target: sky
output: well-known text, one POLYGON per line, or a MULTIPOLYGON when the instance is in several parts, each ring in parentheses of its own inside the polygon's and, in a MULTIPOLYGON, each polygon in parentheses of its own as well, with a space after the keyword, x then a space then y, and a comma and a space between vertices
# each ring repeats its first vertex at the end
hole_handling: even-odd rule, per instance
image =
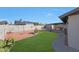
POLYGON ((0 7, 0 21, 4 21, 2 20, 6 21, 5 20, 9 22, 13 22, 12 23, 16 20, 22 19, 24 21, 29 21, 43 23, 47 24, 50 23, 55 23, 62 22, 58 17, 63 14, 74 9, 74 7, 0 7))

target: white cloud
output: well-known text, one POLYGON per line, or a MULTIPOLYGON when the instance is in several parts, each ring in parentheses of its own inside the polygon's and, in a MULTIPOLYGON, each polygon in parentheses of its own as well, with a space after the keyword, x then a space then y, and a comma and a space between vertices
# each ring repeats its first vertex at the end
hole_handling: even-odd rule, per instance
POLYGON ((48 13, 47 16, 52 16, 52 13, 48 13))
POLYGON ((52 17, 54 15, 51 13, 49 13, 45 16, 48 17, 52 17))

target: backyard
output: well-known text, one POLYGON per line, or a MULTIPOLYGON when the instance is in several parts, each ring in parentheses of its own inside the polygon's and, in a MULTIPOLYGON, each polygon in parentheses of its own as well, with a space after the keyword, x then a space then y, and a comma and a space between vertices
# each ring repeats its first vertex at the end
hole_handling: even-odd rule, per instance
POLYGON ((11 50, 11 52, 51 52, 55 51, 53 47, 52 49, 52 45, 57 35, 57 33, 53 32, 43 31, 39 31, 38 34, 32 37, 23 39, 23 40, 16 41, 15 44, 11 50))

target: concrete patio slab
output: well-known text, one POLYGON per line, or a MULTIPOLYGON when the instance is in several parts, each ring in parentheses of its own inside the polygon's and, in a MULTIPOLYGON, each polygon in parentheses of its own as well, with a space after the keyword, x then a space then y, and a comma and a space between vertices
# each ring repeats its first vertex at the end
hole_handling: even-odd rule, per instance
POLYGON ((75 48, 67 47, 64 45, 65 36, 63 32, 58 32, 58 35, 55 41, 52 45, 54 45, 52 47, 54 48, 56 52, 79 52, 79 50, 73 49, 75 48))

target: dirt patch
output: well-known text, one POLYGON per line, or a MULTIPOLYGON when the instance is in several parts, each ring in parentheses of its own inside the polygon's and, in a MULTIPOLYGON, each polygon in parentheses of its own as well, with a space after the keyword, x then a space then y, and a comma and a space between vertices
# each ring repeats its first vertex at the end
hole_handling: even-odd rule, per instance
POLYGON ((5 39, 8 39, 13 38, 17 40, 15 41, 19 40, 23 40, 21 39, 26 38, 34 36, 34 32, 30 31, 25 31, 23 32, 7 32, 5 36, 5 39))

